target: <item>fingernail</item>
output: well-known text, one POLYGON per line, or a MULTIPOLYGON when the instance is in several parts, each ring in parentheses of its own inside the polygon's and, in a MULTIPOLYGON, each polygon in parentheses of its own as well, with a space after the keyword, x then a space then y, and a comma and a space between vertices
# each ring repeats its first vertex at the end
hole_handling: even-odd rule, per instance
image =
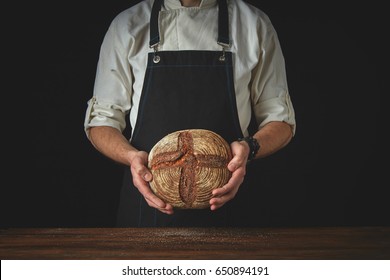
POLYGON ((229 166, 230 168, 228 169, 232 169, 235 170, 236 169, 236 165, 233 163, 229 164, 229 166))
POLYGON ((151 175, 147 173, 143 176, 143 177, 145 181, 149 181, 151 179, 151 175))

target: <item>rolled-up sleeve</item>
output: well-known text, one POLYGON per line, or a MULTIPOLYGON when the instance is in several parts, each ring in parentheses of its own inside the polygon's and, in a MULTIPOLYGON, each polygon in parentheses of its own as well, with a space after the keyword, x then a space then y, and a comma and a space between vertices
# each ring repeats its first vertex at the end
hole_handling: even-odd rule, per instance
POLYGON ((295 134, 296 127, 295 114, 287 83, 285 63, 280 44, 276 32, 268 18, 265 25, 259 26, 259 33, 265 34, 259 38, 261 38, 260 44, 261 48, 259 55, 259 63, 252 73, 252 79, 251 91, 253 107, 257 122, 260 129, 268 123, 274 121, 282 121, 291 125, 293 134, 295 134))
POLYGON ((126 109, 117 105, 113 104, 109 102, 98 102, 95 96, 88 101, 88 107, 86 112, 85 119, 84 127, 87 137, 89 137, 89 128, 99 126, 108 126, 113 127, 121 131, 125 130, 126 124, 125 118, 126 114, 126 109))
POLYGON ((100 51, 92 98, 88 100, 84 124, 85 133, 89 138, 89 128, 97 126, 108 126, 113 127, 121 131, 125 130, 126 122, 126 115, 131 108, 132 84, 133 79, 127 57, 129 42, 124 41, 129 39, 118 35, 127 33, 117 29, 123 26, 118 22, 119 18, 116 18, 111 24, 104 38, 100 51))

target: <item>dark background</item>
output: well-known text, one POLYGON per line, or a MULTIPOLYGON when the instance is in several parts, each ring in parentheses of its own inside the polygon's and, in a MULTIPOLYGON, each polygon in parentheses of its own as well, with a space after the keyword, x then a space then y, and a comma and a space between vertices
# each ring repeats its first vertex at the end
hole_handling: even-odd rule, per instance
MULTIPOLYGON (((385 78, 382 58, 385 52, 382 40, 384 27, 383 7, 363 2, 352 6, 313 1, 310 5, 299 1, 250 1, 268 14, 278 33, 285 57, 291 97, 296 111, 297 129, 296 136, 288 146, 279 152, 248 167, 256 172, 249 179, 258 189, 258 197, 250 202, 258 204, 259 212, 250 214, 265 226, 326 226, 349 225, 353 226, 390 225, 390 205, 386 190, 389 186, 386 174, 388 168, 384 136, 386 131, 383 94, 385 78)), ((91 97, 100 46, 107 28, 116 14, 139 1, 95 2, 91 5, 70 2, 24 3, 3 11, 12 16, 3 27, 3 85, 3 122, 3 160, 4 180, 1 187, 1 227, 113 227, 121 180, 122 167, 99 154, 91 145, 84 134, 83 125, 87 101, 91 97)))

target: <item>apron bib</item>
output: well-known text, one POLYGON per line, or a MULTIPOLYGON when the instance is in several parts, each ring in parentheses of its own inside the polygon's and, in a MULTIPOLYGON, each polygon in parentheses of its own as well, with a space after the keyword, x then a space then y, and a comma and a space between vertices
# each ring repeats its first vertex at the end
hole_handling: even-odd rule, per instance
MULTIPOLYGON (((232 53, 223 49, 229 45, 228 26, 228 13, 226 0, 218 1, 219 9, 218 29, 219 34, 218 43, 222 46, 221 51, 158 51, 158 46, 160 39, 158 28, 158 15, 163 1, 158 0, 154 2, 151 15, 150 28, 150 44, 156 51, 148 54, 148 61, 137 120, 132 136, 131 144, 139 150, 150 152, 151 148, 162 138, 168 134, 178 130, 187 129, 207 129, 218 133, 229 143, 242 136, 237 110, 232 69, 232 53)), ((214 212, 209 209, 193 209, 181 210, 175 209, 174 215, 166 215, 147 205, 144 199, 132 182, 130 170, 126 166, 119 206, 117 225, 121 227, 197 226, 201 227, 230 225, 229 213, 234 210, 229 207, 230 202, 214 212)))

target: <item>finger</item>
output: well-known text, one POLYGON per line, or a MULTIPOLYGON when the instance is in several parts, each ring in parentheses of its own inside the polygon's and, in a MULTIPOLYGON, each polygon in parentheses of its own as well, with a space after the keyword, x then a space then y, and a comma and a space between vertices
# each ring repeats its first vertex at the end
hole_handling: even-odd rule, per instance
POLYGON ((215 190, 215 192, 213 192, 213 196, 211 199, 212 202, 215 199, 221 198, 225 198, 232 199, 238 191, 239 188, 242 182, 243 181, 239 181, 238 183, 233 185, 233 184, 229 186, 228 184, 221 188, 215 190))
POLYGON ((142 194, 149 206, 155 208, 164 213, 169 214, 173 214, 173 207, 169 204, 166 203, 161 199, 154 194, 147 183, 145 183, 137 187, 140 193, 142 194))
POLYGON ((246 142, 238 142, 236 141, 231 144, 231 146, 233 157, 231 161, 230 161, 228 165, 228 169, 232 172, 233 172, 242 166, 246 165, 247 160, 249 151, 249 147, 247 146, 246 142))
POLYGON ((131 165, 131 171, 133 179, 133 183, 134 185, 145 199, 149 206, 155 208, 164 213, 169 214, 173 214, 173 207, 162 200, 153 193, 148 182, 150 182, 153 178, 152 174, 148 168, 146 167, 147 163, 147 152, 139 152, 137 157, 134 158, 131 165))
POLYGON ((244 179, 245 173, 246 172, 244 168, 240 168, 233 172, 232 176, 229 180, 227 184, 220 188, 214 189, 212 193, 214 197, 222 196, 234 190, 234 189, 238 189, 238 188, 242 183, 244 179))
POLYGON ((163 209, 166 207, 166 203, 154 194, 151 190, 149 184, 145 181, 141 179, 142 180, 138 180, 134 181, 134 185, 136 186, 139 191, 147 201, 149 205, 155 208, 163 209))
POLYGON ((231 188, 234 186, 232 185, 227 184, 219 188, 213 190, 212 193, 213 197, 219 197, 224 195, 231 191, 231 188))
POLYGON ((242 167, 234 172, 231 178, 227 184, 220 188, 214 190, 213 193, 213 198, 210 199, 210 208, 211 210, 215 210, 219 208, 225 204, 227 202, 235 197, 237 193, 239 188, 243 181, 245 172, 242 167))
POLYGON ((137 175, 143 179, 145 181, 149 182, 151 181, 153 176, 152 175, 148 168, 143 164, 140 162, 136 162, 131 166, 131 170, 133 175, 137 175))
POLYGON ((235 155, 229 163, 228 166, 229 171, 234 172, 238 169, 245 166, 247 161, 247 156, 242 157, 241 155, 237 155, 236 157, 235 155))
POLYGON ((230 190, 223 193, 210 199, 210 206, 211 210, 215 210, 219 208, 229 201, 233 199, 236 195, 238 191, 239 187, 239 185, 238 185, 235 187, 230 188, 230 190))
POLYGON ((215 210, 222 207, 226 203, 234 198, 236 194, 236 192, 231 192, 221 197, 213 198, 210 201, 210 208, 211 210, 215 210))
POLYGON ((144 169, 141 165, 134 165, 131 169, 133 179, 133 183, 134 185, 138 190, 151 205, 156 208, 162 208, 162 209, 166 207, 166 203, 155 195, 152 191, 149 185, 148 180, 152 179, 151 178, 151 173, 149 177, 148 176, 149 172, 144 172, 145 167, 144 169))
POLYGON ((210 206, 211 210, 213 210, 219 208, 229 201, 233 199, 234 198, 236 193, 234 192, 230 192, 225 195, 220 197, 217 197, 210 199, 210 206))
POLYGON ((147 203, 148 203, 149 206, 155 208, 161 212, 169 215, 173 214, 174 212, 172 205, 168 204, 165 204, 165 207, 161 208, 163 207, 157 207, 159 206, 155 205, 153 201, 152 201, 147 198, 145 198, 147 203))

